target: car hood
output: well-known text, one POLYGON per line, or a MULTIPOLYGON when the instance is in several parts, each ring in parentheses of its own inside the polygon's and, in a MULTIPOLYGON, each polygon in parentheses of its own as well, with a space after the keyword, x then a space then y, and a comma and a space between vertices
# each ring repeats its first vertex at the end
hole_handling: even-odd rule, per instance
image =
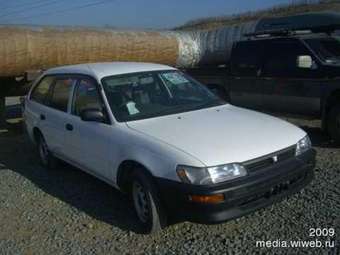
POLYGON ((194 157, 207 166, 213 166, 227 163, 242 162, 269 154, 296 144, 306 133, 290 123, 268 115, 230 105, 221 106, 209 108, 183 113, 129 122, 127 122, 128 127, 146 135, 151 136, 194 157))

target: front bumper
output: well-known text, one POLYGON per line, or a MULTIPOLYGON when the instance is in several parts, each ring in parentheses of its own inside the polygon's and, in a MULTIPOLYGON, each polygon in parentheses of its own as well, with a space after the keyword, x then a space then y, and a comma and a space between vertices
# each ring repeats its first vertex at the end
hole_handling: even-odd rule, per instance
POLYGON ((314 176, 315 156, 315 150, 311 149, 300 156, 273 165, 255 173, 250 174, 246 177, 224 183, 205 186, 187 184, 160 178, 157 178, 158 187, 161 195, 161 199, 164 205, 171 215, 177 219, 199 223, 210 224, 224 222, 232 219, 237 218, 274 203, 280 201, 286 197, 297 192, 310 183, 314 176), (214 194, 224 194, 225 201, 217 204, 203 204, 190 201, 189 195, 212 195, 214 194))

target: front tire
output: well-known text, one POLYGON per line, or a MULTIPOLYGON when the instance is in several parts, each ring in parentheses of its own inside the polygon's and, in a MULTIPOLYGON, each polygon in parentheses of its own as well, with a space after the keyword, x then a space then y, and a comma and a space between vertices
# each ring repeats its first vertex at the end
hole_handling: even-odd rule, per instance
POLYGON ((338 104, 336 105, 334 105, 330 110, 328 114, 327 123, 327 129, 329 134, 336 144, 340 144, 340 105, 338 104))
POLYGON ((152 234, 157 232, 166 227, 167 223, 167 217, 160 200, 158 194, 155 184, 153 182, 151 177, 143 173, 143 169, 138 169, 133 173, 132 178, 131 193, 134 206, 137 217, 143 229, 143 233, 148 234, 152 234))
POLYGON ((40 134, 38 137, 37 141, 37 145, 38 153, 41 165, 46 168, 49 169, 55 169, 56 165, 57 165, 57 161, 56 159, 49 150, 46 142, 43 136, 43 135, 40 134))

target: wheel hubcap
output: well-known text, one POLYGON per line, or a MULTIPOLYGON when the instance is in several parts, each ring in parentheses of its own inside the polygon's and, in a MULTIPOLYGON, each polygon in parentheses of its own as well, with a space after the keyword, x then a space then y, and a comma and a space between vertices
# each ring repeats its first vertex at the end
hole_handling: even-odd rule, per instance
POLYGON ((133 199, 135 208, 138 216, 141 221, 145 223, 148 220, 149 216, 149 205, 147 195, 143 187, 138 182, 134 182, 133 185, 133 199))
POLYGON ((40 141, 39 150, 40 156, 42 161, 44 165, 47 165, 48 159, 48 149, 46 144, 44 140, 43 139, 40 141))

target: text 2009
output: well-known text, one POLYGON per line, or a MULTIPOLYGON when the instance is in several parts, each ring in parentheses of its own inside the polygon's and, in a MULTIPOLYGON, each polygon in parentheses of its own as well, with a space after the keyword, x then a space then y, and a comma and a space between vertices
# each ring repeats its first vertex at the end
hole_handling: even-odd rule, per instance
POLYGON ((335 234, 335 229, 333 228, 310 228, 309 231, 309 236, 312 237, 333 237, 335 234))

